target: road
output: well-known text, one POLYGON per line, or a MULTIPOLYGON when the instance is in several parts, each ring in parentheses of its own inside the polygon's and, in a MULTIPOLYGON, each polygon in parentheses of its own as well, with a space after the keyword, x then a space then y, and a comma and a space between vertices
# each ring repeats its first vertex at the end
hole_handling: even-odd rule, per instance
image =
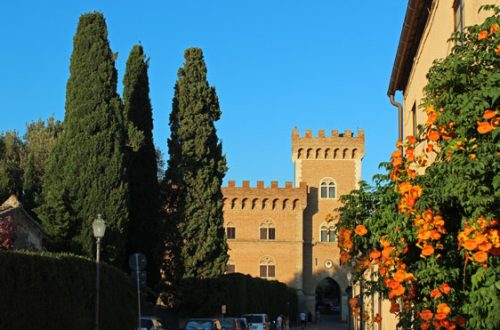
MULTIPOLYGON (((306 330, 347 330, 348 328, 347 323, 339 320, 339 316, 337 315, 321 315, 320 319, 318 323, 308 323, 306 330)), ((295 328, 291 328, 291 330, 301 330, 301 327, 293 327, 295 328)))

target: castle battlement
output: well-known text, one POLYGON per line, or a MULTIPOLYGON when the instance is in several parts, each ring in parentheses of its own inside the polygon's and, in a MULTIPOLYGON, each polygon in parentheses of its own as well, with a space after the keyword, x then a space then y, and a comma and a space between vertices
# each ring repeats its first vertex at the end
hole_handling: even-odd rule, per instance
POLYGON ((266 209, 275 210, 301 210, 306 207, 307 199, 307 185, 302 181, 298 187, 293 187, 292 182, 285 182, 284 187, 279 187, 278 181, 271 181, 270 186, 265 186, 263 181, 257 181, 255 187, 250 187, 250 181, 244 180, 241 186, 237 187, 234 180, 228 180, 228 187, 222 187, 222 191, 224 198, 224 209, 243 209, 262 210, 266 209))
POLYGON ((332 130, 328 137, 325 130, 319 130, 316 137, 312 135, 312 130, 306 130, 304 136, 300 136, 299 129, 292 130, 292 157, 294 160, 299 159, 362 159, 364 156, 364 146, 365 136, 363 130, 358 130, 356 137, 351 130, 345 130, 342 134, 337 130, 332 130))

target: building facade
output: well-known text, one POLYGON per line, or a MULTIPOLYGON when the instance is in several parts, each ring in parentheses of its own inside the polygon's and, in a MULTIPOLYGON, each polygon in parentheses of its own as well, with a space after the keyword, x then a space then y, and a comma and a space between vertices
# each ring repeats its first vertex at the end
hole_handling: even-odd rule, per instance
MULTIPOLYGON (((267 188, 261 180, 252 188, 249 181, 243 181, 242 186, 236 186, 235 181, 229 181, 228 186, 223 188, 224 202, 224 222, 229 248, 229 256, 228 271, 242 273, 283 282, 297 289, 299 294, 301 309, 314 313, 316 309, 316 291, 321 282, 326 279, 333 280, 338 290, 339 296, 337 302, 340 306, 348 285, 345 270, 339 266, 339 251, 333 230, 337 217, 336 209, 341 206, 339 197, 350 192, 357 187, 361 177, 361 162, 364 155, 364 132, 359 130, 357 136, 353 136, 352 131, 345 131, 342 135, 334 129, 328 137, 323 129, 315 137, 309 129, 301 137, 298 130, 292 130, 292 160, 295 166, 294 183, 288 182, 281 188, 275 180, 267 188)), ((346 314, 346 297, 341 310, 346 314)))

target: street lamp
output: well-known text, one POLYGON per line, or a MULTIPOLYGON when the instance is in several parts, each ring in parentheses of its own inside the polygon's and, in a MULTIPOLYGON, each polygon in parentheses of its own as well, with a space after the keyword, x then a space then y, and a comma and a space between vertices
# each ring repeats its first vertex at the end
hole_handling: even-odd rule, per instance
POLYGON ((95 322, 95 330, 99 330, 99 299, 100 277, 100 248, 101 240, 104 236, 106 227, 105 221, 102 219, 101 214, 98 214, 97 218, 92 222, 93 234, 96 239, 96 299, 95 322))
POLYGON ((348 283, 348 287, 347 291, 348 295, 348 329, 351 330, 353 329, 353 323, 352 312, 350 303, 350 299, 353 297, 352 290, 353 290, 352 285, 352 274, 349 270, 346 275, 348 283))

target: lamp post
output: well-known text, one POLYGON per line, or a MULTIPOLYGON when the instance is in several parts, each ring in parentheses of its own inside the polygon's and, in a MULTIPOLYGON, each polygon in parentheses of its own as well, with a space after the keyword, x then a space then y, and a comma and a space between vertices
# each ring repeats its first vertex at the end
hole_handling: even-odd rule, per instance
POLYGON ((96 239, 96 295, 95 326, 95 330, 99 330, 99 300, 100 278, 100 248, 101 240, 104 236, 106 227, 105 221, 102 219, 101 214, 98 214, 97 218, 92 222, 93 234, 96 239))

